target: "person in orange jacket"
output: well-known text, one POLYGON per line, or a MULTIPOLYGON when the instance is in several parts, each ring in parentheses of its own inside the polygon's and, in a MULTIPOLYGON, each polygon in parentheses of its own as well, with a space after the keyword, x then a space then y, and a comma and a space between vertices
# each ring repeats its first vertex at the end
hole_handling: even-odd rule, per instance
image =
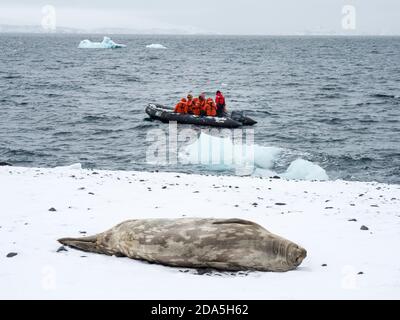
POLYGON ((206 96, 202 93, 198 98, 193 99, 192 113, 199 116, 201 115, 204 108, 205 102, 206 102, 205 97, 206 96))
POLYGON ((175 107, 174 111, 175 113, 179 113, 183 114, 187 113, 187 100, 184 98, 182 98, 175 107))
POLYGON ((224 117, 227 111, 226 110, 226 105, 225 98, 221 91, 219 89, 216 93, 216 99, 215 99, 217 110, 217 116, 220 117, 224 117))
POLYGON ((186 108, 187 106, 187 113, 192 113, 192 108, 194 103, 192 94, 188 94, 187 97, 186 108))
POLYGON ((204 107, 204 111, 207 116, 211 116, 214 117, 217 115, 217 110, 216 105, 213 100, 212 98, 208 98, 204 107))

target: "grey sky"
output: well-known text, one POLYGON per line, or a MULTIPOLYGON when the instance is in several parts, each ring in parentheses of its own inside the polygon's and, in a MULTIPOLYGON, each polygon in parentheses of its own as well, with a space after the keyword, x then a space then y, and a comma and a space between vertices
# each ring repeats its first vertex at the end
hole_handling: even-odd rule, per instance
POLYGON ((356 10, 356 34, 400 34, 400 0, 232 0, 205 0, 199 1, 185 0, 112 0, 55 0, 51 1, 23 0, 0 0, 0 24, 19 25, 40 25, 43 15, 41 10, 44 5, 52 5, 56 8, 57 20, 57 26, 70 27, 85 29, 104 28, 154 29, 174 29, 192 32, 206 32, 226 34, 294 34, 306 32, 337 33, 347 33, 342 27, 342 9, 344 5, 353 5, 356 10))

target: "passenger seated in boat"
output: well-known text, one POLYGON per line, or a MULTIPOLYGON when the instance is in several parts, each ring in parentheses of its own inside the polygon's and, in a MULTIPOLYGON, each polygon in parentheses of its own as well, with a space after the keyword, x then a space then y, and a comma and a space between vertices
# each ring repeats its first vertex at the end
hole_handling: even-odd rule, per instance
POLYGON ((179 113, 184 114, 188 112, 187 107, 187 100, 184 98, 182 98, 175 107, 174 110, 175 113, 179 113))
POLYGON ((201 115, 202 111, 206 101, 205 100, 205 94, 201 94, 198 98, 193 99, 193 104, 191 109, 191 113, 195 115, 201 115))
POLYGON ((194 103, 192 94, 188 94, 187 97, 186 108, 187 106, 187 113, 192 113, 192 110, 191 112, 194 103))
POLYGON ((217 114, 217 110, 216 105, 213 100, 212 98, 208 98, 205 103, 204 108, 203 110, 206 116, 208 116, 215 117, 217 114))

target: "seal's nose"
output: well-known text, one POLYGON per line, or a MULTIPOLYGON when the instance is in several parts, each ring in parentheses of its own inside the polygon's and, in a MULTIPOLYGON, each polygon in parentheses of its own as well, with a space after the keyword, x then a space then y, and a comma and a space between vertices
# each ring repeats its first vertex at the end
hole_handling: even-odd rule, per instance
POLYGON ((299 266, 307 255, 307 251, 303 248, 296 245, 295 245, 291 247, 290 248, 288 256, 288 263, 294 266, 299 266))

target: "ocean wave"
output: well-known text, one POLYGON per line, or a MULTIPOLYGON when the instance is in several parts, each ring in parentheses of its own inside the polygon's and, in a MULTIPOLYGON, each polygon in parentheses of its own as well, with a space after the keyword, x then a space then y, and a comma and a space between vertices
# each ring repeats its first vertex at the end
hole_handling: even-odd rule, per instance
POLYGON ((379 93, 377 94, 372 94, 369 96, 376 98, 391 99, 395 99, 400 97, 395 95, 389 94, 383 94, 379 93))
POLYGON ((112 117, 105 115, 97 115, 91 114, 93 115, 87 115, 83 116, 82 120, 85 122, 95 122, 104 121, 108 121, 120 119, 122 118, 118 116, 110 116, 112 117))

